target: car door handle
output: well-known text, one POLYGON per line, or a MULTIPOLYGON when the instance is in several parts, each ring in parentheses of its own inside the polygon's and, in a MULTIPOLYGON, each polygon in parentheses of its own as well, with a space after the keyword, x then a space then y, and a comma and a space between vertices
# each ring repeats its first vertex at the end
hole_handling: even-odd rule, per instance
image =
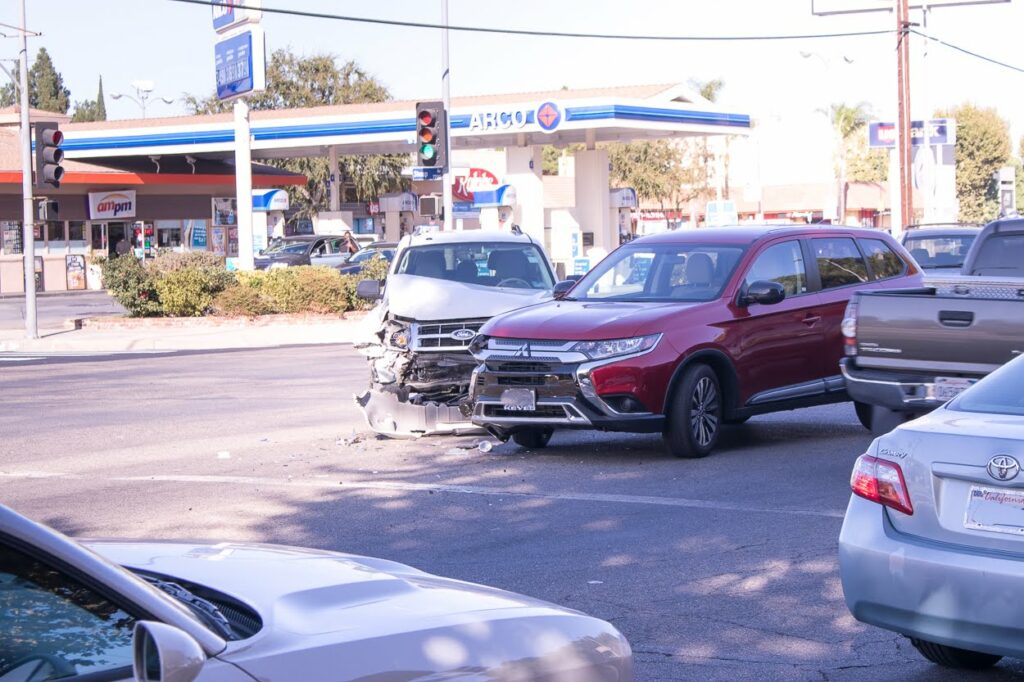
POLYGON ((809 314, 802 319, 803 323, 808 326, 812 326, 820 321, 821 317, 816 315, 811 315, 809 314))
POLYGON ((940 323, 945 326, 954 327, 968 327, 973 323, 974 317, 974 313, 970 311, 940 311, 938 318, 940 323))

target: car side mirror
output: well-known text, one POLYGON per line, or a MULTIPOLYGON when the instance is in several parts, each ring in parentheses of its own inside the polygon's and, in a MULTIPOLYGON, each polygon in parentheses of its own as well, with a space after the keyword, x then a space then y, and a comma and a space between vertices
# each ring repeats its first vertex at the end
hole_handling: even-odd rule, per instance
POLYGON ((382 296, 381 286, 381 282, 377 280, 363 280, 357 283, 356 293, 358 297, 373 301, 379 300, 382 296))
POLYGON ((557 300, 563 299, 576 284, 576 280, 568 279, 559 282, 555 284, 552 291, 553 297, 557 300))
POLYGON ((784 300, 786 294, 784 286, 776 282, 758 280, 748 285, 745 292, 740 297, 740 304, 745 306, 750 304, 773 305, 779 303, 784 300))
POLYGON ((190 636, 178 628, 154 621, 137 621, 134 626, 132 646, 133 650, 133 677, 136 682, 192 682, 200 673, 206 660, 206 655, 198 643, 190 636))

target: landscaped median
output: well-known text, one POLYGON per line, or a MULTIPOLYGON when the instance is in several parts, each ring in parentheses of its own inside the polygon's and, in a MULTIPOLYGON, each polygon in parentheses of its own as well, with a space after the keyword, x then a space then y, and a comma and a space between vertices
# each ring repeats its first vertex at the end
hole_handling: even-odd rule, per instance
POLYGON ((294 314, 338 316, 347 312, 365 309, 368 305, 356 296, 356 286, 361 279, 384 279, 388 264, 382 260, 369 262, 360 275, 342 275, 332 268, 316 266, 301 266, 253 272, 227 272, 217 257, 205 252, 164 252, 144 265, 132 256, 119 256, 100 261, 106 290, 127 310, 129 317, 188 317, 219 316, 254 318, 269 315, 294 314))

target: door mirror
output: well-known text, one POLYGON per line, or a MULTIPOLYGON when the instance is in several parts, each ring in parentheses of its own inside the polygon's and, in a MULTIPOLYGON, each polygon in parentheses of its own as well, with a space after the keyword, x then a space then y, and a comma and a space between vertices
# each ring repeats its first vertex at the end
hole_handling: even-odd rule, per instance
POLYGON ((356 293, 358 297, 373 301, 379 300, 382 296, 381 285, 380 281, 376 280, 363 280, 358 283, 356 293))
POLYGON ((776 282, 758 280, 748 285, 745 292, 740 297, 740 304, 745 306, 752 304, 771 305, 776 304, 784 300, 786 294, 784 286, 776 282))
POLYGON ((135 625, 133 635, 133 677, 136 682, 191 682, 199 675, 207 657, 199 644, 188 634, 174 627, 154 621, 138 621, 135 625))
POLYGON ((568 279, 556 283, 552 291, 553 297, 557 300, 563 299, 576 284, 576 280, 568 279))

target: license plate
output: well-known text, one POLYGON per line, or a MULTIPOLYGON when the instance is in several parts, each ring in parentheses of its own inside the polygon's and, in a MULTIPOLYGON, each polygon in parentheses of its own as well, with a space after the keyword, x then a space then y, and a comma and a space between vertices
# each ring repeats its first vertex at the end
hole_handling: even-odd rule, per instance
POLYGON ((950 400, 978 381, 975 379, 952 377, 936 377, 934 382, 935 390, 935 397, 942 400, 950 400))
POLYGON ((1002 488, 992 488, 981 486, 971 486, 964 521, 965 528, 984 530, 1015 535, 1024 535, 1024 490, 1014 490, 1002 488))
POLYGON ((536 407, 536 395, 533 389, 514 388, 503 390, 501 397, 501 403, 503 408, 510 411, 535 411, 536 407))

